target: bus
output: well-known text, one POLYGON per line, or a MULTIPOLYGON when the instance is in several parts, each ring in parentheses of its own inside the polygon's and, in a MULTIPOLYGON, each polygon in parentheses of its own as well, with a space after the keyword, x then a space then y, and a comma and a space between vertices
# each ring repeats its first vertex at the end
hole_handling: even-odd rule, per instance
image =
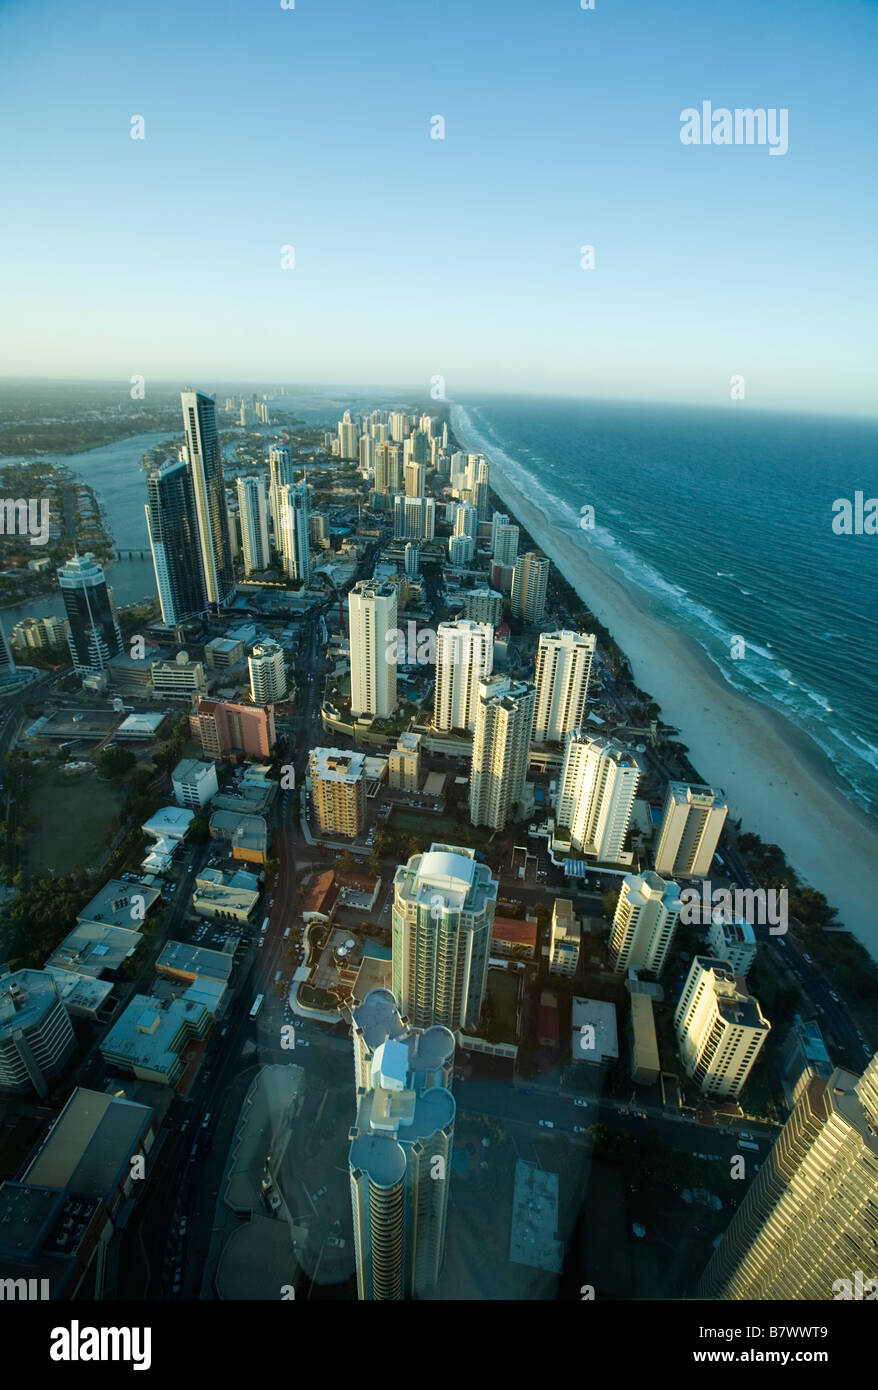
POLYGON ((289 927, 283 932, 283 938, 284 940, 288 939, 291 933, 291 928, 289 927))
POLYGON ((249 1017, 252 1019, 256 1018, 261 1008, 264 998, 264 994, 259 994, 255 999, 251 1007, 249 1017))
POLYGON ((264 920, 261 928, 260 935, 264 936, 268 928, 270 919, 267 915, 264 920))

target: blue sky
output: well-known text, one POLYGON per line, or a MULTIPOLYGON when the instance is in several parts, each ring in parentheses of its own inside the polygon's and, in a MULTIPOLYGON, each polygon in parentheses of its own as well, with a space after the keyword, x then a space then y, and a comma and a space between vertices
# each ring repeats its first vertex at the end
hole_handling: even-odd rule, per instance
POLYGON ((506 391, 728 403, 731 375, 744 376, 747 402, 762 406, 873 414, 876 304, 875 64, 878 53, 878 5, 864 0, 601 0, 584 12, 576 0, 297 0, 293 11, 274 0, 152 0, 142 5, 109 0, 0 0, 0 142, 6 213, 0 233, 3 273, 1 375, 161 379, 376 383, 422 387, 441 374, 449 396, 506 391), (789 108, 789 152, 773 158, 766 147, 691 147, 680 143, 680 112, 707 99, 715 106, 789 108), (595 270, 580 269, 582 244, 595 246, 595 270), (433 115, 446 119, 446 139, 429 139, 433 115), (133 115, 145 117, 145 140, 129 138, 133 115), (283 245, 295 246, 295 269, 280 268, 283 245))

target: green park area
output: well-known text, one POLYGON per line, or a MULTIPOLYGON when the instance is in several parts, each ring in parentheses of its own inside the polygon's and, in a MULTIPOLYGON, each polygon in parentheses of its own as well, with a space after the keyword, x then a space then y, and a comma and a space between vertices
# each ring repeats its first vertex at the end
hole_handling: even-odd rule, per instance
POLYGON ((46 873, 58 877, 94 863, 106 846, 107 838, 115 829, 128 789, 124 781, 105 780, 93 772, 79 775, 64 774, 56 766, 36 768, 29 777, 30 814, 34 824, 29 843, 29 861, 33 876, 46 873))

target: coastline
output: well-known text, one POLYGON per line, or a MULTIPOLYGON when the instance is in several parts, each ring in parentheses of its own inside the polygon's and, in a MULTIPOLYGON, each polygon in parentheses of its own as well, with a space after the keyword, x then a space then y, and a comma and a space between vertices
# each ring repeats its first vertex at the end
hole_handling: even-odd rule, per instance
POLYGON ((694 641, 648 610, 647 597, 600 568, 568 532, 553 527, 535 504, 529 501, 491 459, 491 487, 594 614, 604 624, 627 657, 636 683, 660 705, 663 717, 680 730, 679 737, 704 782, 721 787, 728 798, 730 815, 768 842, 779 844, 792 867, 838 911, 838 920, 860 941, 873 959, 878 960, 878 922, 869 908, 878 889, 878 826, 837 787, 833 767, 822 751, 783 717, 730 686, 694 641))

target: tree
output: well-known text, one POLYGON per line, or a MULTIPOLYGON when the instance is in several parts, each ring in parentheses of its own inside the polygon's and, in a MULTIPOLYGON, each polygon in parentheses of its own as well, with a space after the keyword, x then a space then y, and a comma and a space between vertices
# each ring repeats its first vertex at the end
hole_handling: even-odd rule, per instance
POLYGON ((210 829, 209 822, 206 816, 202 815, 195 815, 189 825, 189 838, 196 842, 204 842, 210 839, 210 829))
POLYGON ((610 919, 614 916, 618 902, 619 896, 619 890, 612 890, 602 895, 602 907, 605 918, 610 919))
POLYGON ((129 748, 112 748, 102 751, 98 758, 98 766, 102 776, 110 778, 119 776, 130 770, 136 764, 136 758, 129 748))
POLYGON ((344 874, 349 874, 353 871, 354 865, 354 861, 349 849, 345 848, 339 857, 337 864, 338 871, 344 874))

